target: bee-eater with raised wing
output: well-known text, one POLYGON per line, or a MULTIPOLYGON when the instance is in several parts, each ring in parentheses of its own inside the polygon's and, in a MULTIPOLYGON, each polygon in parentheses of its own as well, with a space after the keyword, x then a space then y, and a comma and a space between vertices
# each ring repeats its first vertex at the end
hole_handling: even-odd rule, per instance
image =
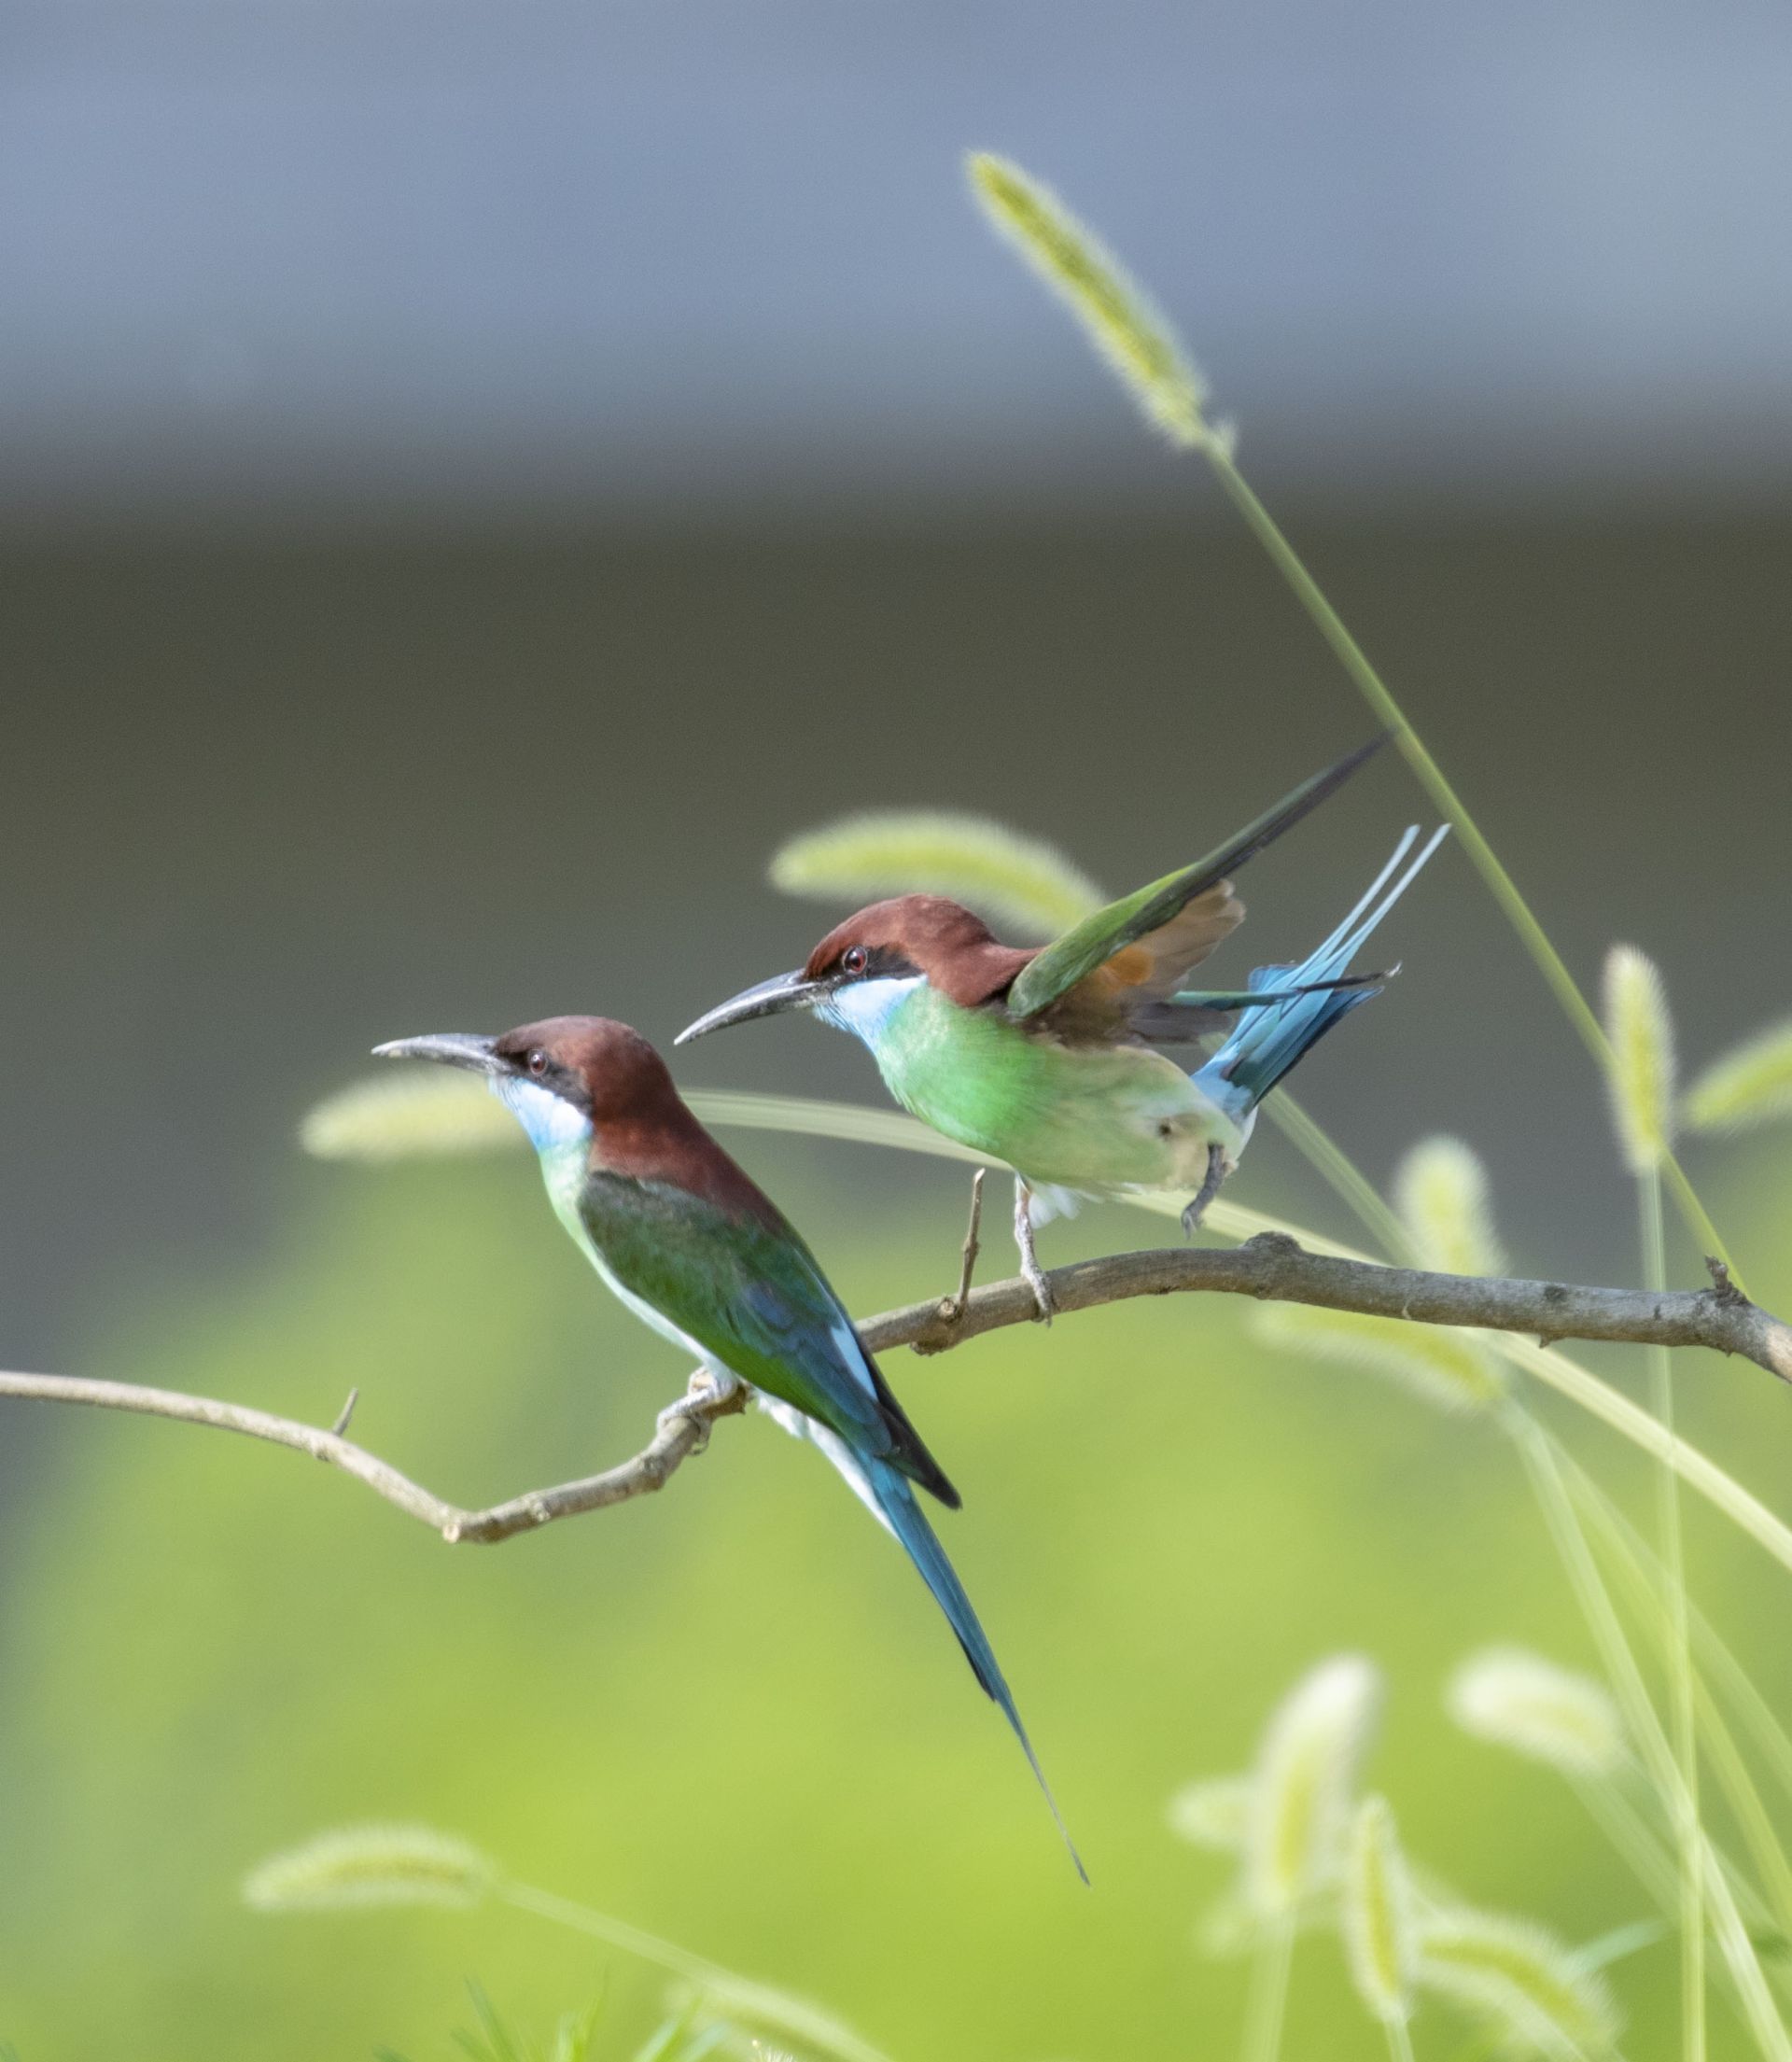
POLYGON ((778 1417, 816 1441, 908 1553, 950 1623, 981 1686, 1005 1715, 1057 1816, 1010 1690, 971 1603, 916 1500, 917 1484, 953 1509, 961 1500, 891 1392, 807 1245, 769 1199, 695 1119, 654 1048, 630 1027, 601 1017, 561 1017, 524 1026, 497 1037, 448 1032, 399 1040, 375 1047, 376 1057, 429 1060, 480 1073, 520 1121, 537 1150, 551 1202, 567 1232, 612 1292, 637 1317, 700 1363, 718 1396, 746 1382, 778 1417))
POLYGON ((1183 978, 1244 917, 1228 876, 1328 797, 1386 739, 1379 737, 1308 781, 1209 856, 1099 910, 1044 948, 1006 947, 971 910, 939 895, 907 894, 863 908, 823 936, 801 970, 756 985, 707 1013, 679 1035, 679 1044, 725 1026, 789 1010, 806 1010, 863 1041, 897 1102, 945 1135, 1004 1161, 1016 1171, 1015 1236, 1043 1318, 1051 1315, 1049 1286, 1033 1253, 1034 1213, 1059 1192, 1103 1195, 1146 1190, 1194 1193, 1183 1219, 1190 1232, 1245 1147, 1259 1102, 1332 1026, 1375 993, 1385 975, 1350 975, 1348 965, 1436 848, 1442 828, 1408 861, 1418 832, 1409 829, 1376 881, 1337 930, 1299 964, 1257 967, 1244 990, 1187 990, 1183 978), (1228 1035, 1203 1065, 1189 1073, 1158 1050, 1229 1026, 1228 1035))

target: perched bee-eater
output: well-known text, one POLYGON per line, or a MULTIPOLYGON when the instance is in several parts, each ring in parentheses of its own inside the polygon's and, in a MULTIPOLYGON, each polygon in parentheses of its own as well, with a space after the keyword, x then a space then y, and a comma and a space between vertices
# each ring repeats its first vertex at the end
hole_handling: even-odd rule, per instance
POLYGON ((858 1036, 871 1051, 889 1092, 905 1109, 950 1138, 1003 1160, 1016 1171, 1015 1236, 1043 1318, 1051 1316, 1050 1288, 1034 1255, 1033 1224, 1072 1195, 1166 1189, 1194 1196, 1183 1216, 1190 1232, 1245 1147, 1260 1101, 1342 1016, 1370 997, 1386 975, 1349 975, 1348 964, 1436 848, 1442 829, 1407 863, 1419 832, 1409 829, 1376 881, 1335 932, 1298 965, 1258 967, 1245 990, 1185 990, 1184 976, 1243 919, 1228 875, 1309 813, 1386 740, 1378 738, 1307 782, 1208 857, 1100 909, 1043 949, 1005 947, 972 911, 935 894, 908 894, 864 908, 823 936, 803 968, 750 988, 688 1026, 677 1043, 749 1019, 800 1008, 858 1036), (1229 1026, 1220 1048, 1191 1073, 1158 1050, 1229 1026))
POLYGON ((783 1423, 817 1442, 910 1556, 951 1625, 981 1686, 1007 1717, 1050 1803, 1052 1800, 1013 1698, 975 1612, 915 1497, 917 1484, 953 1509, 961 1500, 895 1398, 807 1245, 769 1199, 711 1137, 682 1101, 659 1054, 633 1029, 605 1018, 564 1017, 529 1024, 497 1037, 447 1032, 400 1040, 375 1047, 376 1057, 432 1060, 481 1073, 520 1121, 537 1150, 551 1202, 567 1230, 611 1291, 638 1318, 700 1364, 717 1397, 746 1382, 783 1423))

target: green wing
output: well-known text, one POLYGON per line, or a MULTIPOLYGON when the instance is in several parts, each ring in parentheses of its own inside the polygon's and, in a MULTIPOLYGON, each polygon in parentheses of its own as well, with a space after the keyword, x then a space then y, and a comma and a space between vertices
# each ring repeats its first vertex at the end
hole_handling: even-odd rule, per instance
POLYGON ((1099 910, 1035 956, 1015 979, 1006 997, 1009 1016, 1023 1019, 1040 1015, 1127 947, 1172 921, 1192 901, 1214 890, 1235 870, 1315 808, 1388 740, 1385 733, 1307 781, 1209 856, 1099 910))
POLYGON ((613 1282, 657 1311, 732 1372, 833 1430, 860 1456, 882 1459, 955 1506, 958 1498, 857 1337, 856 1328, 807 1246, 789 1223, 735 1213, 687 1191, 651 1181, 627 1181, 614 1189, 603 1176, 587 1184, 580 1213, 586 1231, 613 1282))

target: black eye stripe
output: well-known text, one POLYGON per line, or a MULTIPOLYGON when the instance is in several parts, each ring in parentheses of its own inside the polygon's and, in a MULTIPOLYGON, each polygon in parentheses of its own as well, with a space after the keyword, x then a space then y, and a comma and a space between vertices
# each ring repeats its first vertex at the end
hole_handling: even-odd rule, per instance
POLYGON ((852 946, 841 952, 839 962, 842 975, 847 978, 909 978, 921 971, 900 947, 889 944, 875 947, 852 946))

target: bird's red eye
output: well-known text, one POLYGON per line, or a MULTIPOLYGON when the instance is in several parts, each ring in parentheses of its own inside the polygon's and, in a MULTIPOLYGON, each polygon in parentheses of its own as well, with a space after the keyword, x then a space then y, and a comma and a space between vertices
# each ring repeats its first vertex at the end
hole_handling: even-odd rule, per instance
POLYGON ((529 1050, 525 1063, 528 1073, 533 1077, 539 1078, 546 1073, 549 1061, 545 1049, 539 1047, 529 1050))
POLYGON ((855 945, 846 949, 841 958, 842 970, 847 975, 855 976, 863 974, 868 966, 869 957, 867 950, 861 946, 855 945))

